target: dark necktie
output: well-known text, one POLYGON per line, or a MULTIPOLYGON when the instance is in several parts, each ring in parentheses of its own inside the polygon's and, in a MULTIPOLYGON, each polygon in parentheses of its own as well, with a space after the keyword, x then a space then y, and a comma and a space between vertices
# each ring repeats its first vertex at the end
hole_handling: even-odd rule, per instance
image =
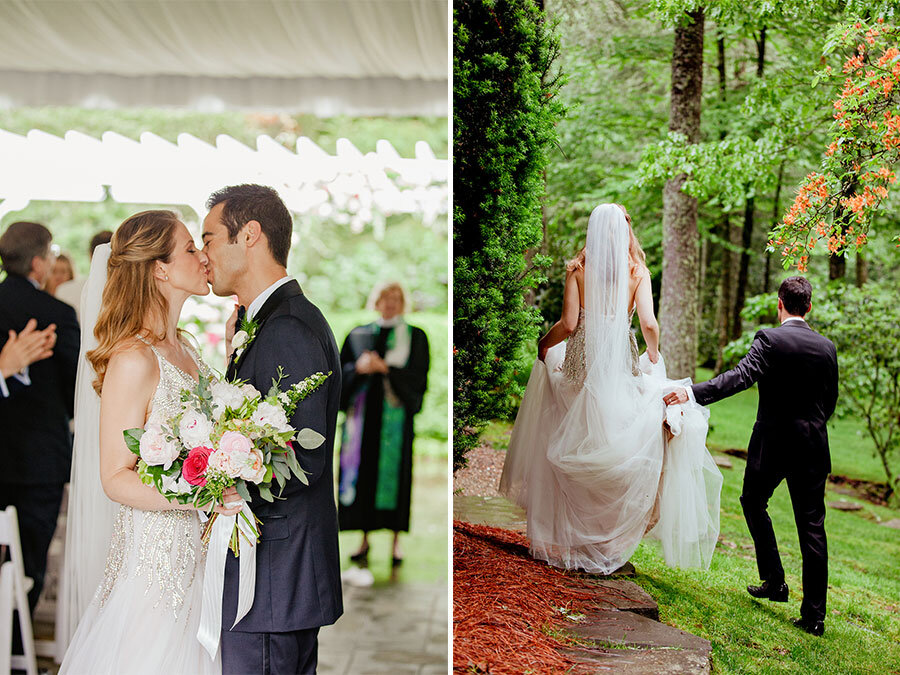
POLYGON ((240 326, 245 317, 246 313, 246 308, 242 305, 238 307, 237 317, 236 330, 240 330, 240 326))

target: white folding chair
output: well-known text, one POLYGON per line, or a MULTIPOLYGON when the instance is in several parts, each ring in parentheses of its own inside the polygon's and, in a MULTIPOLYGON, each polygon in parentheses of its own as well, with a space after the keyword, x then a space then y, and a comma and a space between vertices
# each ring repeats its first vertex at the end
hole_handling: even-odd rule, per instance
POLYGON ((24 669, 28 675, 37 675, 36 656, 27 593, 33 585, 32 579, 25 577, 16 510, 14 506, 10 506, 4 511, 0 511, 0 547, 8 547, 10 560, 0 567, 0 674, 9 673, 11 668, 24 669), (18 611, 18 620, 25 656, 11 656, 14 609, 18 611))

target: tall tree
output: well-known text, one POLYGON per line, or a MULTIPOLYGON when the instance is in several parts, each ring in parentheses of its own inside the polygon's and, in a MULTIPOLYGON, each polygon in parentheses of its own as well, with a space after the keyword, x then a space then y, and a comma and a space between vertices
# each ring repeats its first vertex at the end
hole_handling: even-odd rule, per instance
MULTIPOLYGON (((663 255, 660 309, 661 337, 667 356, 669 375, 674 378, 693 377, 696 364, 697 347, 698 279, 697 263, 698 259, 697 200, 681 190, 687 175, 680 174, 666 182, 663 194, 663 255)), ((699 141, 703 66, 704 11, 702 7, 686 14, 685 21, 676 26, 672 60, 670 117, 669 130, 684 135, 691 144, 699 141)))

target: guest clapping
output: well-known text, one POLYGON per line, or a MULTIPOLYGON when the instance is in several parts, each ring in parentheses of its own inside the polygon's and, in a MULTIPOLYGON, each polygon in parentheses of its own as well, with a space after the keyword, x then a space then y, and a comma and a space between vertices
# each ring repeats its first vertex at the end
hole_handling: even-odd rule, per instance
POLYGON ((51 324, 42 331, 37 331, 37 321, 32 317, 18 334, 13 330, 9 330, 8 338, 0 351, 0 398, 7 398, 14 392, 31 383, 26 372, 27 367, 33 363, 50 357, 56 340, 55 325, 51 324))
POLYGON ((360 564, 368 558, 368 531, 386 528, 394 532, 392 559, 395 566, 402 562, 398 533, 409 529, 412 468, 413 417, 421 408, 426 387, 429 356, 428 341, 423 330, 405 323, 403 315, 408 306, 406 295, 399 283, 388 283, 377 286, 370 297, 369 306, 381 315, 375 322, 354 328, 345 340, 341 352, 342 374, 342 407, 347 413, 340 456, 339 525, 341 530, 363 530, 361 548, 351 558, 360 564))

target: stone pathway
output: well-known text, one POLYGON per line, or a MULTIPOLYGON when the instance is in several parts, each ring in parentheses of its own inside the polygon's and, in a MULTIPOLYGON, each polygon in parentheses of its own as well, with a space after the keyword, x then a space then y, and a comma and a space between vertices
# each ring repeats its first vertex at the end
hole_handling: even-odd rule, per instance
MULTIPOLYGON (((608 577, 585 575, 588 579, 595 579, 597 608, 582 617, 574 617, 566 630, 578 646, 562 649, 566 654, 584 668, 595 673, 611 672, 627 674, 664 675, 679 673, 701 674, 710 672, 710 643, 706 640, 659 622, 658 605, 641 587, 624 577, 635 575, 629 563, 619 574, 608 577)), ((492 496, 455 495, 453 506, 454 519, 524 532, 526 528, 525 513, 502 497, 492 496)))
POLYGON ((447 671, 448 631, 448 600, 447 585, 444 581, 435 583, 398 583, 394 585, 360 588, 344 587, 344 616, 333 626, 323 628, 320 632, 319 674, 363 675, 371 673, 389 673, 417 675, 444 675, 447 671))

